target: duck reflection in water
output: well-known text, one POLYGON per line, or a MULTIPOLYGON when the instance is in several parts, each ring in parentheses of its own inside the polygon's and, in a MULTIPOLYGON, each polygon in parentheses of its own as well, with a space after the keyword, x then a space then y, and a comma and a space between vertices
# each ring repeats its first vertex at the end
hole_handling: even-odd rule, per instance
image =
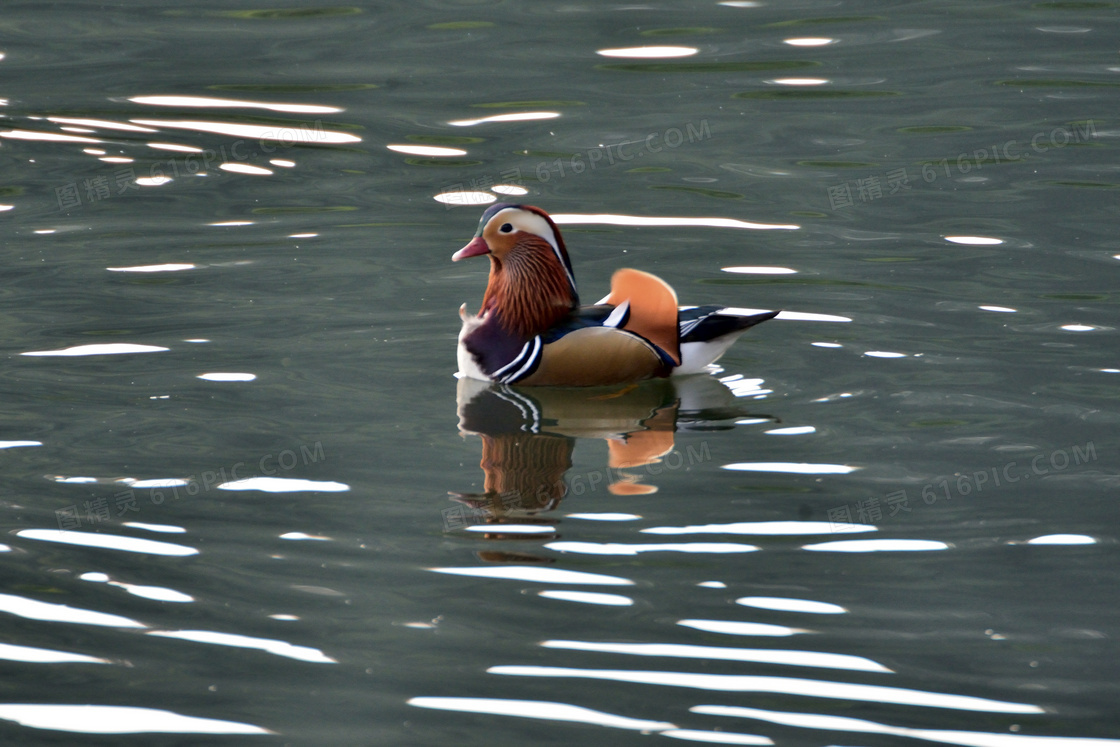
POLYGON ((478 435, 482 441, 481 467, 485 476, 483 493, 450 493, 457 506, 444 510, 445 528, 453 531, 487 524, 486 537, 551 539, 548 522, 539 515, 555 509, 567 493, 586 494, 602 490, 618 496, 653 494, 658 488, 643 481, 649 476, 659 474, 670 465, 654 469, 674 448, 677 429, 708 430, 733 427, 734 420, 747 415, 747 404, 716 379, 706 376, 691 376, 593 388, 511 387, 464 377, 457 383, 459 430, 465 436, 478 435), (569 476, 575 444, 579 438, 606 440, 608 452, 605 468, 569 476))

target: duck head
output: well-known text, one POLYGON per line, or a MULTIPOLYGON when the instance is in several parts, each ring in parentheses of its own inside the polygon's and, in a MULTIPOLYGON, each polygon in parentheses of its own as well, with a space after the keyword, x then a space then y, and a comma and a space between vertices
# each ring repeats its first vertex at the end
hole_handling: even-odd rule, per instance
POLYGON ((473 240, 452 256, 453 262, 476 256, 488 255, 491 263, 489 281, 478 316, 496 315, 505 329, 528 338, 545 331, 579 305, 573 271, 562 237, 554 222, 544 211, 536 207, 496 203, 485 211, 473 240))

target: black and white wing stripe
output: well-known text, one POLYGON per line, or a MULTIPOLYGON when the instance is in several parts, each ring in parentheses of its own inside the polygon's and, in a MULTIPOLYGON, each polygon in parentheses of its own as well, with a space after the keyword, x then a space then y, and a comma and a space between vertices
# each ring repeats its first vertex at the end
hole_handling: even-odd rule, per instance
POLYGON ((540 335, 534 337, 523 346, 521 350, 509 363, 494 371, 490 375, 493 380, 502 383, 511 384, 531 374, 535 371, 541 360, 543 347, 540 335))

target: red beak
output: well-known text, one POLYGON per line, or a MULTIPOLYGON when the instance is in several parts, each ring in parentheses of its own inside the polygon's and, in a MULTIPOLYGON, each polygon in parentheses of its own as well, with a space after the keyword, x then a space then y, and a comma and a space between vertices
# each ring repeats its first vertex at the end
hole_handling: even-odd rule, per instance
POLYGON ((452 261, 458 261, 467 258, 491 253, 490 249, 484 239, 480 236, 476 237, 452 256, 452 261))

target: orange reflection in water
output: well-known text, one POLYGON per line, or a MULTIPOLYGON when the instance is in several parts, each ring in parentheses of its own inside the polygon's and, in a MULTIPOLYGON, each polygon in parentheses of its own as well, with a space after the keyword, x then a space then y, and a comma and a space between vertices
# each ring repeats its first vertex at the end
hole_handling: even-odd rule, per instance
POLYGON ((459 506, 444 511, 446 530, 466 529, 490 538, 505 537, 553 539, 556 531, 539 514, 555 509, 566 495, 592 494, 602 488, 615 495, 647 495, 657 492, 657 486, 645 481, 668 467, 656 467, 673 451, 678 422, 684 416, 689 422, 729 420, 743 417, 747 403, 737 399, 729 388, 711 377, 697 376, 594 388, 514 388, 463 378, 457 383, 459 430, 465 436, 479 436, 482 442, 483 492, 450 494, 459 506), (607 441, 606 465, 586 473, 571 474, 573 450, 579 438, 607 441))

